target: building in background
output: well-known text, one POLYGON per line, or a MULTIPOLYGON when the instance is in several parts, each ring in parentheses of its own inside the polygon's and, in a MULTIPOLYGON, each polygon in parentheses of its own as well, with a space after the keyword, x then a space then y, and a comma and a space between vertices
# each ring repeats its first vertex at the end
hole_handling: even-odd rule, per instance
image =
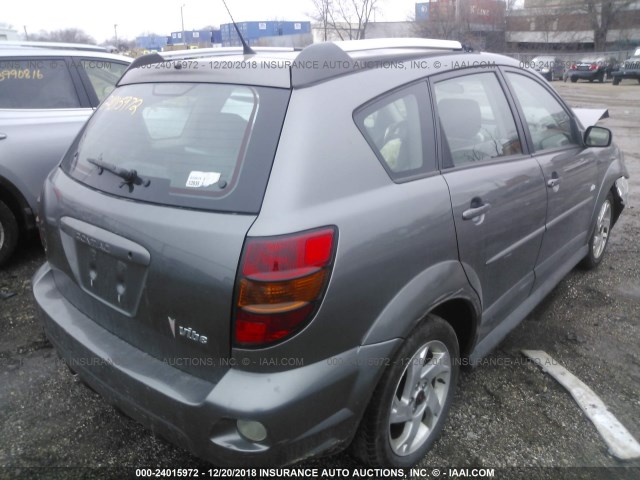
POLYGON ((525 0, 524 8, 511 11, 507 18, 506 41, 508 49, 516 51, 530 50, 539 51, 565 50, 578 51, 597 51, 630 49, 640 44, 640 1, 626 0, 616 0, 609 2, 598 0, 585 1, 571 0, 525 0), (590 3, 594 8, 590 9, 590 3))
MULTIPOLYGON (((365 34, 367 39, 388 38, 400 38, 415 37, 415 22, 411 21, 385 22, 372 22, 367 23, 365 34)), ((358 25, 345 23, 338 23, 334 26, 326 27, 321 24, 315 24, 312 27, 313 41, 315 43, 326 41, 333 41, 348 40, 357 33, 358 25)))
POLYGON ((9 25, 5 23, 0 23, 0 41, 4 40, 9 41, 16 41, 20 40, 18 32, 9 25))
POLYGON ((221 31, 217 29, 204 29, 200 30, 195 30, 175 31, 171 33, 167 40, 167 47, 192 48, 207 48, 217 44, 219 46, 222 42, 221 31))
POLYGON ((415 37, 414 28, 414 22, 404 21, 406 22, 371 22, 367 25, 366 34, 366 39, 385 38, 398 38, 415 37))
MULTIPOLYGON (((250 21, 250 22, 237 22, 238 28, 249 45, 264 46, 288 46, 297 47, 306 45, 312 42, 310 21, 250 21)), ((240 46, 241 42, 233 24, 227 23, 220 26, 222 46, 240 46)))
POLYGON ((211 28, 207 29, 195 30, 175 31, 173 32, 167 37, 167 43, 163 50, 180 50, 185 49, 208 48, 216 46, 221 46, 221 33, 219 29, 211 28))
POLYGON ((148 34, 136 37, 136 47, 143 50, 154 51, 158 52, 163 50, 167 44, 169 36, 164 35, 148 34))
POLYGON ((456 40, 476 49, 500 51, 504 48, 505 17, 506 7, 505 0, 431 0, 427 2, 420 2, 415 4, 415 21, 414 36, 456 40))

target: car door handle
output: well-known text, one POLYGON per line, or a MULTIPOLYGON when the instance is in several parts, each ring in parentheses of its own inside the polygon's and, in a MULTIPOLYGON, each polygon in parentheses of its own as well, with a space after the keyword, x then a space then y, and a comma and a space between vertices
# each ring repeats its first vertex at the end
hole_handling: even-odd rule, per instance
POLYGON ((7 138, 7 135, 3 133, 0 133, 0 140, 3 140, 7 138))
POLYGON ((560 183, 560 179, 558 178, 552 178, 547 181, 547 185, 549 188, 553 188, 557 187, 560 183))
POLYGON ((491 208, 491 204, 487 203, 464 211, 462 215, 463 220, 470 220, 478 217, 488 212, 491 208))

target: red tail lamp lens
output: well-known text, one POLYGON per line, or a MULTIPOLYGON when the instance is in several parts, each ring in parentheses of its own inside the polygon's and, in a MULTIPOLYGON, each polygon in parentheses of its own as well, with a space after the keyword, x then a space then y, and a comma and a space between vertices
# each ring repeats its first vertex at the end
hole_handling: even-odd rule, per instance
POLYGON ((236 306, 235 331, 235 344, 239 346, 252 347, 261 347, 284 339, 296 333, 308 322, 322 299, 329 277, 334 254, 336 232, 334 228, 329 227, 307 232, 274 238, 251 238, 247 240, 242 258, 236 306))

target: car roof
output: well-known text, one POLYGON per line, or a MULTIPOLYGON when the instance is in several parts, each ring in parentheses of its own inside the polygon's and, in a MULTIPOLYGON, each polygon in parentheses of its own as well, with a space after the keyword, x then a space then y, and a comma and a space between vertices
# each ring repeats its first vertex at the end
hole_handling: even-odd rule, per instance
POLYGON ((9 48, 0 48, 0 58, 39 57, 81 57, 85 58, 89 57, 97 59, 112 60, 116 60, 131 63, 134 58, 98 51, 76 50, 22 47, 16 46, 9 48))
POLYGON ((317 43, 300 50, 288 48, 256 48, 254 54, 244 55, 241 47, 234 47, 155 53, 140 57, 134 61, 120 80, 119 85, 159 81, 166 82, 191 80, 197 81, 269 86, 285 88, 302 88, 340 76, 364 70, 412 60, 453 55, 483 55, 482 62, 516 66, 520 65, 515 59, 499 55, 479 53, 471 54, 464 52, 460 43, 456 41, 425 39, 399 38, 317 43), (151 64, 172 63, 173 68, 153 69, 151 64), (190 69, 188 74, 183 69, 190 69))

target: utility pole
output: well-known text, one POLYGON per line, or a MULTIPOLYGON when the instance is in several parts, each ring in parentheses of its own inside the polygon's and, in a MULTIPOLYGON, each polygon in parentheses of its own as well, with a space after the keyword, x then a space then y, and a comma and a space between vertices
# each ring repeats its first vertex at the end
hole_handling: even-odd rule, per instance
POLYGON ((25 35, 25 40, 28 41, 29 39, 26 25, 23 26, 23 27, 25 35))
POLYGON ((181 12, 181 18, 182 36, 182 40, 185 46, 186 48, 187 46, 185 34, 184 23, 183 11, 183 7, 187 4, 182 4, 180 8, 181 12))
POLYGON ((117 29, 118 25, 116 24, 114 24, 114 28, 115 44, 115 48, 118 49, 118 40, 117 29))

